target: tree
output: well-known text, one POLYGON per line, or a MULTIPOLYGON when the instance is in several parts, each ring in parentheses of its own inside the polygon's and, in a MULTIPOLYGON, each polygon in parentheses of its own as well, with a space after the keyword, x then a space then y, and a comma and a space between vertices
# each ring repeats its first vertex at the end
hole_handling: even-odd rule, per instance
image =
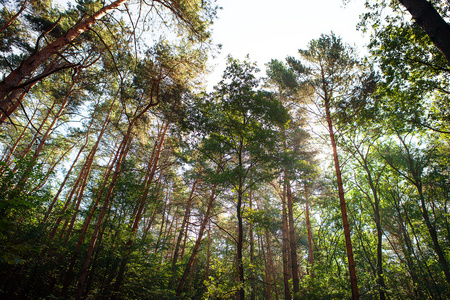
MULTIPOLYGON (((116 0, 105 6, 99 1, 91 2, 87 0, 86 7, 80 6, 79 17, 74 20, 70 17, 65 21, 73 24, 65 30, 59 26, 60 20, 47 20, 52 24, 44 30, 36 41, 35 49, 26 53, 26 57, 11 72, 6 73, 0 84, 0 109, 2 113, 2 118, 9 117, 20 104, 22 100, 19 96, 36 83, 56 72, 81 65, 77 62, 73 62, 70 51, 75 42, 83 44, 83 35, 91 30, 94 32, 94 36, 99 37, 100 43, 105 43, 100 35, 96 36, 96 31, 92 28, 99 20, 103 19, 123 5, 127 9, 126 0, 116 0), (41 41, 45 38, 50 41, 41 48, 41 41)), ((207 38, 206 29, 210 18, 214 13, 215 8, 209 7, 204 3, 200 4, 194 1, 172 1, 168 2, 156 0, 152 2, 152 7, 174 16, 176 23, 188 31, 191 38, 195 37, 198 40, 203 41, 207 38)))
POLYGON ((333 124, 334 118, 332 114, 332 110, 339 105, 340 101, 344 101, 346 96, 351 89, 351 85, 354 80, 356 61, 351 55, 349 49, 342 43, 341 39, 332 34, 330 35, 322 35, 319 39, 310 41, 308 50, 299 50, 302 61, 297 60, 291 57, 287 58, 288 63, 293 72, 297 76, 298 86, 305 86, 310 90, 313 101, 320 100, 319 106, 325 110, 325 118, 331 144, 337 182, 347 252, 348 264, 353 299, 359 299, 355 264, 353 254, 344 190, 341 173, 341 167, 338 156, 335 132, 333 124))
POLYGON ((222 183, 231 188, 235 195, 236 207, 237 228, 236 251, 237 267, 239 282, 239 296, 241 300, 245 298, 244 285, 246 281, 244 273, 244 222, 243 209, 246 205, 246 197, 256 182, 266 180, 271 177, 271 160, 274 155, 274 146, 277 142, 276 133, 271 127, 275 125, 280 125, 287 122, 287 114, 281 104, 275 100, 270 93, 257 90, 258 82, 254 75, 256 67, 247 61, 241 62, 229 57, 227 68, 224 73, 222 80, 211 94, 207 96, 196 110, 201 112, 201 119, 196 121, 199 130, 205 137, 203 141, 203 152, 207 150, 210 156, 218 155, 227 160, 219 176, 222 183))
POLYGON ((450 61, 450 42, 448 38, 450 35, 450 24, 447 23, 429 1, 425 0, 398 0, 409 12, 418 25, 419 25, 430 38, 435 45, 443 54, 446 58, 449 63, 450 61))

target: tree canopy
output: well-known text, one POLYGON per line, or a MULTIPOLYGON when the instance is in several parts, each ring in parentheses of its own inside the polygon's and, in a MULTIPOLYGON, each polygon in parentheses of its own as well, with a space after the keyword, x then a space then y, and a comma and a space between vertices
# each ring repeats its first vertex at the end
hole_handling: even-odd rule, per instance
POLYGON ((446 299, 450 297, 450 195, 449 6, 445 1, 405 0, 368 0, 359 27, 370 34, 367 57, 359 57, 340 35, 324 33, 299 48, 298 55, 272 59, 261 73, 249 55, 243 61, 228 55, 223 76, 211 91, 206 90, 207 61, 215 48, 209 37, 218 8, 216 2, 191 0, 115 1, 80 0, 64 7, 49 0, 0 1, 0 279, 0 297, 6 299, 424 299, 446 299))

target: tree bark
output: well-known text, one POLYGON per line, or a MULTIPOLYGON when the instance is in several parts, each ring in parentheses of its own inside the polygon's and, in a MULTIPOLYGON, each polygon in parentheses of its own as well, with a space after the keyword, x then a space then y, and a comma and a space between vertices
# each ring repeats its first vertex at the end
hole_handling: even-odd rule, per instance
POLYGON ((337 147, 335 139, 330 110, 329 103, 329 99, 327 93, 327 89, 323 88, 325 93, 324 97, 326 116, 330 138, 332 148, 338 187, 338 191, 342 218, 344 231, 348 262, 348 266, 350 275, 350 279, 352 294, 352 299, 355 300, 359 299, 358 287, 357 285, 356 268, 353 255, 352 245, 349 226, 345 199, 342 179, 340 165, 337 153, 337 147))
POLYGON ((84 221, 82 229, 79 236, 78 241, 72 256, 70 264, 65 273, 62 291, 62 296, 65 296, 73 274, 73 269, 75 265, 79 250, 84 241, 87 230, 96 211, 111 173, 113 170, 120 153, 121 149, 120 147, 117 151, 112 153, 110 161, 108 165, 105 173, 102 180, 102 185, 95 200, 91 205, 90 211, 88 215, 84 221))
POLYGON ((314 269, 313 271, 314 263, 313 242, 311 224, 310 220, 309 201, 309 196, 306 182, 304 186, 305 190, 305 215, 307 228, 308 242, 308 247, 309 245, 308 252, 308 257, 310 265, 311 270, 310 273, 311 277, 314 277, 314 269))
POLYGON ((270 267, 268 262, 268 258, 264 249, 264 244, 262 239, 262 235, 260 235, 258 240, 259 244, 259 248, 261 249, 262 255, 264 261, 265 279, 265 290, 266 298, 267 300, 271 300, 271 272, 270 267))
POLYGON ((276 272, 274 267, 272 251, 271 246, 271 244, 268 231, 267 232, 267 228, 265 231, 265 235, 267 247, 267 252, 269 264, 271 271, 273 279, 273 283, 275 292, 275 299, 278 300, 279 300, 278 288, 277 283, 277 279, 276 272))
POLYGON ((410 152, 406 143, 397 131, 397 135, 405 150, 407 156, 409 171, 412 178, 410 178, 405 175, 395 167, 388 161, 391 167, 392 167, 400 174, 412 183, 416 187, 419 197, 421 205, 422 215, 430 236, 432 240, 435 252, 437 254, 440 267, 444 273, 447 283, 450 283, 450 271, 448 262, 446 258, 443 250, 440 244, 437 231, 435 227, 432 223, 429 215, 425 200, 425 196, 423 193, 423 186, 421 177, 421 173, 415 167, 414 159, 410 152))
POLYGON ((215 199, 216 186, 215 185, 212 187, 212 191, 209 200, 206 213, 205 214, 200 227, 196 242, 193 248, 191 255, 183 273, 182 277, 179 282, 176 292, 177 297, 180 297, 189 274, 194 264, 195 259, 200 247, 204 231, 208 223, 210 214, 212 209, 214 199, 215 199))
POLYGON ((450 26, 441 16, 429 1, 425 0, 398 0, 409 12, 415 21, 424 31, 430 38, 434 44, 443 54, 449 63, 450 61, 450 26))
MULTIPOLYGON (((242 206, 244 189, 242 176, 239 176, 239 181, 236 209, 236 215, 238 223, 238 235, 236 248, 237 256, 237 267, 238 275, 240 286, 238 293, 239 300, 245 300, 245 291, 244 287, 245 281, 244 273, 243 252, 243 246, 244 240, 243 231, 243 227, 242 206)), ((240 141, 238 153, 238 161, 239 169, 242 170, 243 166, 242 155, 243 157, 243 142, 241 139, 240 141)))
POLYGON ((174 283, 176 268, 177 270, 176 265, 178 260, 179 254, 179 250, 183 237, 185 230, 186 224, 187 224, 191 209, 192 202, 198 181, 198 179, 196 179, 193 184, 191 190, 186 206, 185 212, 175 245, 174 252, 172 260, 172 279, 169 283, 169 289, 172 289, 173 286, 175 282, 174 283))
MULTIPOLYGON (((255 290, 256 290, 255 274, 254 270, 255 266, 254 257, 254 240, 253 225, 251 222, 249 225, 249 233, 250 253, 250 273, 251 271, 250 280, 251 289, 250 298, 251 300, 255 300, 256 298, 255 290)), ((253 192, 254 191, 250 190, 249 199, 249 203, 250 211, 252 208, 253 192)))
POLYGON ((291 295, 289 285, 290 276, 289 269, 289 245, 288 224, 288 220, 286 204, 286 185, 283 184, 283 193, 281 198, 282 202, 282 251, 283 267, 283 271, 284 293, 285 299, 291 299, 291 295))
POLYGON ((300 300, 299 277, 299 272, 297 254, 296 240, 295 231, 295 227, 293 213, 293 202, 290 184, 289 179, 285 171, 285 178, 287 202, 288 213, 289 225, 289 242, 290 246, 291 266, 292 270, 293 292, 293 300, 300 300))
POLYGON ((129 149, 129 145, 131 138, 131 131, 133 123, 131 123, 128 128, 127 132, 125 135, 119 148, 119 155, 116 164, 114 172, 102 208, 98 217, 97 223, 94 229, 88 249, 81 271, 76 294, 76 299, 80 299, 83 293, 85 283, 88 269, 95 246, 97 241, 98 235, 108 208, 110 203, 114 186, 116 181, 118 177, 124 160, 127 154, 129 149))
POLYGON ((18 68, 14 70, 0 82, 0 111, 8 116, 15 110, 9 110, 16 105, 15 102, 18 95, 17 91, 23 86, 29 85, 49 75, 59 67, 56 66, 47 72, 31 78, 32 74, 48 60, 57 54, 67 46, 76 38, 89 29, 89 28, 110 11, 117 8, 127 0, 117 0, 104 7, 85 20, 79 22, 70 29, 62 36, 58 38, 51 43, 40 50, 36 51, 23 61, 18 68))

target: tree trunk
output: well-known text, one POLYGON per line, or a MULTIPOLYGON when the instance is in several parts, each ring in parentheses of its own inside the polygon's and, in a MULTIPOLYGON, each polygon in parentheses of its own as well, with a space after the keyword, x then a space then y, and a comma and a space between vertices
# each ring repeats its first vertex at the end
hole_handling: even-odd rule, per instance
POLYGON ((441 268, 444 273, 447 283, 450 283, 450 272, 448 263, 443 250, 439 242, 437 233, 436 229, 431 222, 428 214, 428 210, 426 206, 425 200, 422 189, 421 185, 417 187, 419 192, 420 202, 421 200, 422 215, 432 240, 435 251, 438 257, 439 264, 441 268))
POLYGON ((102 208, 98 217, 97 223, 94 229, 88 249, 85 260, 82 267, 79 279, 76 295, 76 299, 80 299, 83 292, 88 269, 93 252, 97 241, 98 235, 108 208, 109 206, 113 190, 115 183, 118 177, 124 160, 128 152, 129 148, 129 144, 131 140, 131 131, 134 121, 129 126, 126 134, 125 135, 119 148, 120 150, 111 182, 109 186, 108 191, 103 204, 102 208))
POLYGON ((385 291, 386 287, 383 274, 383 268, 382 249, 383 229, 382 231, 380 208, 380 202, 377 191, 374 185, 371 174, 369 170, 367 165, 364 166, 368 175, 368 182, 371 188, 374 199, 374 216, 376 225, 377 235, 377 282, 380 288, 379 292, 380 296, 380 300, 386 300, 385 291))
POLYGON ((130 238, 126 244, 125 255, 122 261, 116 281, 114 289, 113 299, 117 298, 123 281, 126 268, 132 247, 133 243, 139 224, 142 218, 143 211, 146 206, 148 198, 148 194, 157 168, 162 149, 165 139, 166 133, 170 124, 168 120, 166 124, 156 140, 155 143, 151 158, 150 158, 145 178, 144 177, 145 186, 144 190, 139 207, 136 213, 131 229, 130 238))
POLYGON ((278 290, 276 273, 273 262, 273 257, 272 253, 270 240, 269 235, 267 230, 265 230, 265 234, 267 247, 267 252, 269 264, 271 271, 273 279, 273 283, 275 291, 275 299, 278 300, 279 298, 278 290))
MULTIPOLYGON (((249 233, 250 253, 250 266, 251 264, 250 271, 250 281, 251 289, 250 298, 251 300, 255 300, 256 298, 255 292, 256 288, 256 284, 255 280, 256 280, 254 272, 255 267, 254 250, 254 240, 253 225, 251 222, 249 225, 249 233)), ((251 190, 250 189, 249 200, 249 207, 251 211, 252 209, 253 191, 251 190)))
POLYGON ((198 181, 198 179, 196 179, 193 184, 191 190, 190 195, 187 202, 185 212, 175 245, 174 252, 172 260, 172 279, 169 283, 169 289, 173 289, 172 288, 175 283, 174 281, 176 277, 176 266, 178 259, 179 254, 179 250, 183 237, 186 225, 187 224, 191 209, 192 202, 194 197, 194 192, 195 192, 198 181))
POLYGON ((283 184, 283 193, 281 198, 282 202, 282 236, 283 234, 282 243, 282 251, 283 267, 283 271, 284 293, 285 299, 291 299, 291 296, 289 284, 290 277, 289 268, 289 245, 288 222, 288 217, 286 205, 286 186, 287 185, 283 184))
POLYGON ((342 217, 344 232, 347 254, 348 262, 348 266, 350 275, 350 279, 352 294, 352 299, 355 300, 359 299, 358 287, 357 285, 356 268, 353 255, 352 245, 349 226, 345 199, 342 179, 340 165, 337 153, 337 148, 333 129, 330 110, 329 103, 329 99, 326 90, 328 89, 324 88, 325 93, 324 97, 326 116, 330 138, 332 148, 338 187, 338 192, 339 196, 341 213, 342 217))
MULTIPOLYGON (((208 223, 210 214, 212 209, 214 199, 215 199, 216 186, 215 185, 212 187, 212 191, 209 200, 206 213, 205 214, 201 224, 196 242, 194 246, 189 260, 186 266, 181 279, 180 280, 176 292, 177 297, 180 297, 183 290, 185 284, 192 268, 201 243, 204 231, 208 223)), ((218 166, 218 170, 220 169, 218 166)))
MULTIPOLYGON (((35 116, 37 111, 38 111, 38 106, 37 106, 33 113, 33 115, 28 119, 27 123, 24 127, 23 130, 18 138, 15 142, 14 144, 9 151, 9 152, 6 156, 6 152, 3 156, 1 160, 1 161, 5 162, 8 166, 10 166, 12 162, 10 162, 10 160, 18 146, 23 137, 31 124, 31 123, 35 116)), ((4 168, 2 165, 0 168, 0 174, 3 174, 4 168)))
POLYGON ((398 0, 409 12, 418 25, 419 25, 430 38, 433 43, 443 54, 450 63, 450 26, 439 14, 430 2, 426 0, 398 0))
POLYGON ((91 16, 84 20, 79 22, 70 29, 62 36, 58 38, 48 45, 32 54, 20 64, 18 68, 14 70, 0 82, 0 109, 3 118, 9 116, 14 110, 10 109, 18 106, 16 102, 19 91, 22 87, 32 84, 44 78, 63 67, 67 68, 67 63, 62 63, 66 66, 56 66, 46 72, 31 78, 32 74, 48 60, 57 54, 67 46, 76 38, 89 29, 96 21, 100 19, 110 11, 117 8, 127 0, 118 0, 102 8, 91 16))
POLYGON ((102 181, 102 185, 95 200, 91 205, 90 211, 88 215, 84 221, 82 229, 79 236, 77 244, 74 251, 68 268, 65 273, 62 291, 62 296, 65 296, 73 274, 73 269, 75 265, 79 250, 84 241, 84 238, 91 221, 94 216, 95 212, 100 201, 107 183, 110 175, 114 168, 116 162, 122 149, 120 147, 116 152, 111 155, 110 162, 103 177, 102 181))
POLYGON ((307 230, 308 240, 308 256, 311 272, 310 270, 310 274, 314 279, 314 268, 313 270, 314 264, 314 263, 313 242, 311 224, 310 220, 309 201, 309 197, 307 188, 307 184, 305 182, 304 186, 305 190, 305 214, 307 230))
POLYGON ((293 213, 293 203, 291 189, 289 179, 285 171, 285 180, 287 195, 288 218, 289 220, 289 238, 290 250, 291 262, 293 285, 293 300, 300 300, 299 277, 299 272, 297 254, 296 240, 295 231, 295 227, 293 213))
POLYGON ((450 283, 450 272, 449 265, 441 246, 439 242, 438 235, 435 227, 432 223, 430 219, 427 207, 425 201, 425 196, 423 193, 423 187, 422 183, 421 174, 415 167, 414 159, 410 152, 407 145, 403 139, 398 132, 396 132, 406 152, 409 167, 409 171, 412 178, 406 176, 402 173, 390 163, 388 162, 395 170, 401 174, 408 180, 413 183, 417 190, 421 204, 422 216, 424 220, 433 243, 434 249, 438 257, 439 264, 441 268, 444 273, 447 283, 450 283))
MULTIPOLYGON (((239 176, 239 183, 237 192, 236 215, 238 223, 238 235, 236 248, 237 258, 238 280, 239 278, 240 287, 238 293, 239 300, 245 300, 245 291, 244 287, 245 281, 244 273, 243 250, 244 237, 243 234, 243 223, 242 210, 244 187, 243 180, 242 176, 239 176)), ((241 171, 243 167, 243 160, 242 162, 243 154, 243 142, 241 139, 239 143, 238 158, 238 166, 241 171)))
POLYGON ((259 248, 261 249, 262 255, 264 262, 265 282, 265 288, 266 300, 271 300, 271 270, 268 261, 268 255, 267 257, 266 252, 264 249, 264 244, 262 239, 262 235, 260 235, 258 240, 259 244, 259 248))

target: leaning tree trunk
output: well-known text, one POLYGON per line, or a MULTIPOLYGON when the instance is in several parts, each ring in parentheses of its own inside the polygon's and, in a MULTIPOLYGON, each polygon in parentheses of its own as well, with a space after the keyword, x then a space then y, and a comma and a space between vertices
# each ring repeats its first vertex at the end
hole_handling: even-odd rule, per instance
POLYGON ((120 149, 114 172, 108 189, 107 194, 103 203, 102 208, 98 217, 97 223, 92 234, 91 240, 88 249, 81 271, 80 275, 77 289, 76 294, 76 299, 80 299, 83 293, 85 283, 87 275, 88 270, 97 240, 99 232, 106 214, 112 197, 112 193, 117 179, 120 173, 121 168, 129 149, 129 145, 131 140, 131 131, 133 123, 131 123, 126 134, 125 135, 119 148, 120 149))
POLYGON ((127 0, 117 0, 106 6, 105 6, 89 17, 79 22, 70 29, 62 36, 58 38, 43 48, 33 53, 21 63, 19 67, 6 76, 0 83, 0 110, 2 113, 2 120, 7 117, 19 106, 17 97, 21 94, 21 89, 35 83, 40 80, 61 69, 67 68, 73 66, 64 62, 48 70, 47 69, 42 73, 32 78, 32 74, 42 66, 50 59, 56 55, 67 46, 75 39, 85 32, 110 11, 117 8, 127 0))
POLYGON ((344 194, 343 184, 340 165, 337 153, 337 148, 331 117, 329 102, 329 98, 327 94, 326 90, 328 89, 324 88, 325 93, 324 97, 326 116, 328 127, 333 153, 334 162, 338 188, 338 193, 340 202, 340 206, 343 224, 345 240, 348 262, 348 267, 350 275, 351 288, 352 294, 352 299, 355 300, 359 299, 358 287, 357 285, 356 268, 353 255, 352 245, 350 233, 350 229, 348 219, 345 199, 344 194))
MULTIPOLYGON (((166 134, 171 121, 167 121, 162 132, 155 142, 154 151, 156 148, 156 154, 153 158, 153 154, 149 162, 146 175, 144 179, 145 184, 145 188, 142 196, 141 197, 141 201, 135 216, 131 229, 130 237, 126 244, 125 256, 122 261, 116 281, 114 289, 114 293, 111 299, 115 299, 118 297, 122 283, 124 278, 125 272, 135 236, 140 222, 141 221, 143 212, 148 200, 148 195, 159 161, 165 139, 166 134)), ((155 154, 155 151, 152 152, 155 154)))
POLYGON ((424 31, 430 38, 434 44, 443 54, 450 63, 450 26, 440 15, 429 1, 425 0, 398 0, 409 12, 415 21, 424 31))
POLYGON ((176 270, 177 269, 176 265, 178 261, 179 254, 179 250, 185 231, 185 227, 187 227, 188 220, 190 215, 192 202, 193 202, 194 194, 197 185, 199 180, 195 179, 193 184, 186 206, 185 213, 179 231, 175 245, 172 261, 172 278, 169 283, 169 289, 172 289, 173 286, 175 282, 174 282, 176 270))
POLYGON ((195 259, 200 247, 203 236, 204 231, 208 223, 212 208, 215 197, 216 188, 215 184, 212 189, 207 208, 207 210, 203 218, 199 231, 196 242, 193 248, 191 255, 183 273, 182 277, 179 282, 176 292, 177 297, 180 297, 189 274, 194 264, 195 259))

